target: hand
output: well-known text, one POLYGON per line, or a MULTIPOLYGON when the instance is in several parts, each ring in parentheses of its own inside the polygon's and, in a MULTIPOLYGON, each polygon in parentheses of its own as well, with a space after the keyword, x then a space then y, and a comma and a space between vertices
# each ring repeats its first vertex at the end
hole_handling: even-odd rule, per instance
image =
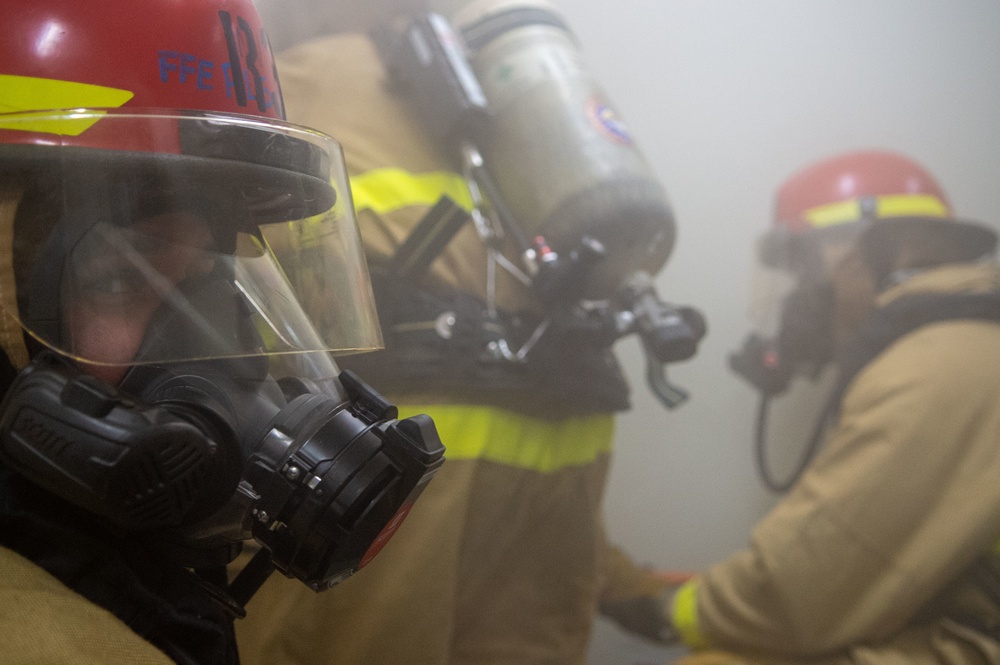
POLYGON ((599 610, 602 615, 612 620, 623 629, 630 633, 659 644, 670 644, 677 641, 677 636, 665 614, 661 597, 646 595, 610 601, 602 600, 599 605, 599 610))

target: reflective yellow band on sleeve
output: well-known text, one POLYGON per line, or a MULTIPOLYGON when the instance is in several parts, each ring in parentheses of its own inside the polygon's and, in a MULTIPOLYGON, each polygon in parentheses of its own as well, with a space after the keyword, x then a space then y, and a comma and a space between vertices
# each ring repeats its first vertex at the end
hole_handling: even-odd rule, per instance
POLYGON ((459 174, 447 171, 439 171, 417 174, 397 168, 382 168, 369 171, 350 178, 352 194, 356 210, 369 209, 378 214, 385 214, 410 206, 432 206, 444 195, 449 196, 458 205, 466 210, 472 210, 473 202, 466 180, 459 174))
MULTIPOLYGON (((909 216, 947 218, 950 214, 947 206, 938 198, 932 195, 916 194, 902 194, 874 197, 872 200, 874 205, 873 216, 878 219, 909 216)), ((860 198, 817 206, 803 212, 803 216, 814 228, 820 228, 858 221, 864 217, 860 198)))
POLYGON ((398 405, 401 419, 423 412, 432 418, 446 450, 446 459, 481 459, 546 473, 554 472, 564 468, 586 465, 611 452, 614 429, 614 416, 604 414, 553 421, 533 418, 502 409, 484 406, 483 405, 398 405))
MULTIPOLYGON (((133 97, 132 91, 103 86, 45 78, 11 75, 0 75, 0 113, 28 112, 67 109, 87 109, 118 108, 133 97)), ((38 122, 27 122, 22 120, 5 122, 0 118, 0 128, 73 136, 80 135, 100 119, 92 113, 77 119, 68 114, 56 120, 43 113, 39 113, 38 122)))
POLYGON ((711 645, 699 628, 697 598, 698 582, 697 577, 687 582, 679 588, 673 598, 671 612, 671 618, 674 629, 688 647, 695 649, 706 648, 711 645))

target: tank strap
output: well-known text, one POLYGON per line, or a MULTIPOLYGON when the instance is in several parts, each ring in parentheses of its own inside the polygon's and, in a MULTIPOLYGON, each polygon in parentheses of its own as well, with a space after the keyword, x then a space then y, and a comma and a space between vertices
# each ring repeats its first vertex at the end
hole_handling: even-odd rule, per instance
POLYGON ((455 403, 474 403, 506 408, 529 416, 554 419, 620 411, 629 409, 628 385, 610 348, 587 336, 560 329, 558 323, 547 328, 521 360, 511 359, 509 352, 518 350, 538 329, 541 320, 535 315, 499 311, 492 314, 481 299, 456 289, 440 287, 431 289, 391 275, 373 265, 372 279, 386 346, 383 351, 338 359, 341 366, 357 372, 386 395, 428 395, 455 403))
POLYGON ((833 395, 834 412, 838 412, 848 385, 862 369, 901 337, 925 325, 952 320, 978 320, 1000 323, 1000 292, 963 294, 919 294, 902 297, 879 309, 875 312, 841 357, 839 379, 833 395))

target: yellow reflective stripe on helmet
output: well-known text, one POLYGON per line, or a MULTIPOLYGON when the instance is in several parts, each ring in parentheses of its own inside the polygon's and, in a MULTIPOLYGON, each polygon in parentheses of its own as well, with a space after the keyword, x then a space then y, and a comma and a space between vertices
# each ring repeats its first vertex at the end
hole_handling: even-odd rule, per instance
MULTIPOLYGON (((118 108, 134 96, 131 91, 90 84, 43 78, 12 75, 0 75, 0 113, 28 112, 64 109, 118 108)), ((99 116, 89 112, 85 117, 75 119, 72 115, 56 118, 40 112, 36 121, 19 119, 6 121, 0 118, 0 128, 74 136, 79 135, 99 120, 99 116)))
POLYGON ((605 414, 554 421, 533 418, 502 409, 485 406, 484 405, 398 405, 401 419, 423 412, 431 417, 446 448, 447 460, 482 459, 545 473, 554 472, 564 468, 586 465, 611 452, 614 429, 613 417, 605 414))
POLYGON ((914 216, 948 218, 950 214, 948 209, 942 201, 933 195, 895 195, 891 196, 884 196, 876 198, 876 213, 879 218, 889 217, 914 216))
POLYGON ((688 647, 696 649, 710 646, 708 640, 700 630, 697 613, 697 601, 698 581, 696 577, 682 585, 675 594, 673 598, 671 612, 671 619, 673 626, 682 640, 688 647))
MULTIPOLYGON (((935 196, 926 194, 900 194, 874 197, 874 217, 879 219, 884 218, 911 216, 949 218, 949 211, 946 205, 935 196)), ((818 228, 859 221, 864 216, 860 199, 852 199, 818 206, 804 211, 803 216, 812 226, 818 228)))
POLYGON ((444 195, 448 196, 464 209, 471 210, 473 206, 472 198, 465 179, 457 173, 445 171, 438 171, 416 174, 397 168, 382 168, 369 171, 350 178, 352 194, 356 210, 369 209, 378 214, 386 214, 410 206, 432 206, 444 195))
POLYGON ((815 207, 804 212, 803 217, 814 227, 824 227, 849 222, 858 221, 861 217, 861 208, 858 200, 847 200, 815 207))

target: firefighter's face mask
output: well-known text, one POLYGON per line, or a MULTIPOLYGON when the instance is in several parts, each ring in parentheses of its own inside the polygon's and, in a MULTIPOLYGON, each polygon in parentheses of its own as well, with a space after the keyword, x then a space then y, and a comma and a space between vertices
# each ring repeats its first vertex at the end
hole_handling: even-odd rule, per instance
POLYGON ((25 185, 17 216, 3 220, 6 247, 13 247, 17 302, 4 302, 5 313, 19 321, 38 349, 8 391, 0 415, 0 460, 40 485, 128 530, 162 537, 184 566, 216 565, 230 560, 243 540, 255 537, 280 570, 320 589, 355 570, 374 554, 440 463, 442 451, 429 419, 396 421, 394 408, 354 377, 339 376, 330 354, 375 349, 382 343, 339 147, 331 139, 286 125, 217 117, 122 116, 94 119, 121 132, 166 131, 205 141, 206 153, 225 158, 25 145, 7 165, 25 185), (57 450, 50 445, 55 439, 70 444, 57 450))
POLYGON ((837 288, 841 280, 833 278, 855 246, 861 224, 854 224, 841 227, 795 233, 782 228, 769 231, 759 242, 750 306, 751 329, 742 349, 731 357, 731 367, 764 394, 771 395, 783 392, 794 375, 806 375, 814 378, 833 357, 839 337, 842 289, 837 288))

